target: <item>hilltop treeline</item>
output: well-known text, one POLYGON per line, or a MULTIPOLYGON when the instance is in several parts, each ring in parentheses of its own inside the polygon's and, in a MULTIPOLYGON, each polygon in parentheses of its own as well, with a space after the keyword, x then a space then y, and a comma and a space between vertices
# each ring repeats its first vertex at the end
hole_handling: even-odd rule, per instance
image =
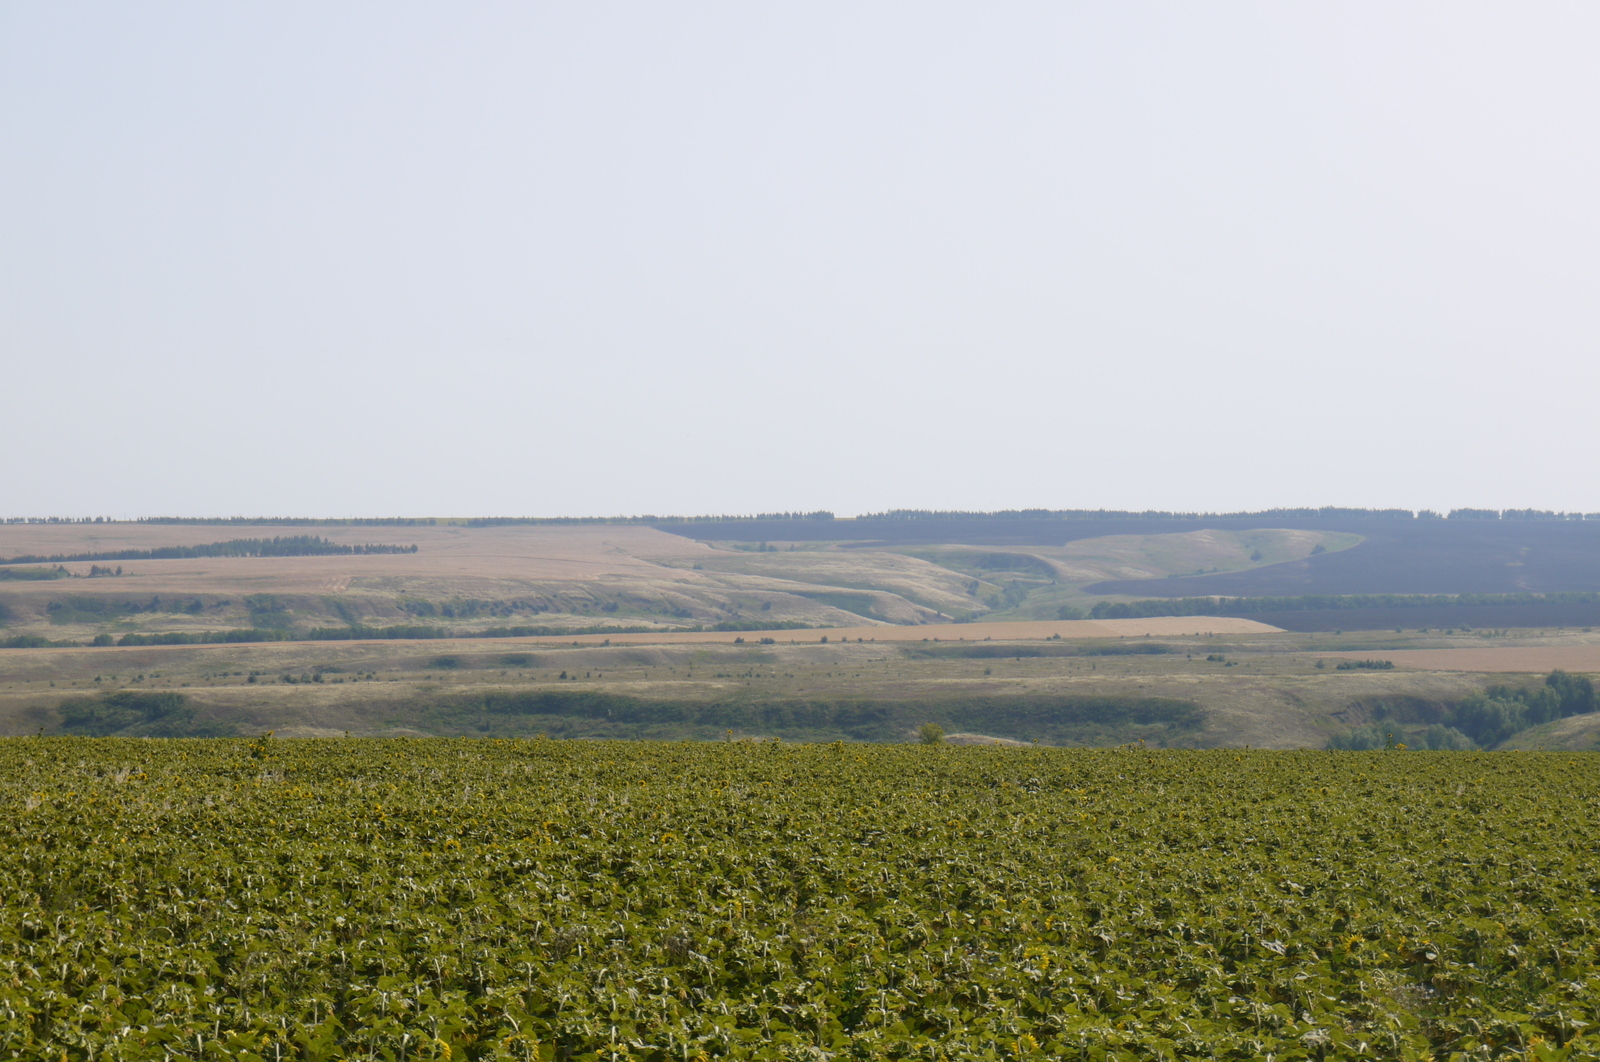
POLYGON ((0 564, 24 564, 99 561, 186 559, 229 557, 289 557, 335 555, 404 554, 418 552, 416 544, 407 546, 380 544, 338 544, 317 536, 285 536, 287 537, 237 539, 193 546, 180 546, 50 555, 25 555, 0 560, 0 564))
POLYGON ((1534 593, 1427 595, 1371 594, 1335 595, 1305 595, 1286 597, 1148 599, 1129 602, 1098 602, 1090 608, 1090 617, 1096 619, 1146 618, 1150 617, 1218 615, 1230 616, 1269 612, 1427 607, 1465 607, 1501 605, 1590 604, 1600 603, 1600 592, 1575 591, 1542 594, 1534 593))
POLYGON ((652 524, 746 522, 784 520, 834 520, 835 516, 831 511, 819 510, 808 512, 782 512, 736 515, 659 515, 564 517, 488 517, 466 518, 386 517, 366 518, 262 517, 148 517, 126 520, 104 517, 12 517, 0 519, 3 524, 99 524, 122 523, 161 525, 316 526, 397 526, 401 527, 452 526, 483 527, 517 525, 652 524))

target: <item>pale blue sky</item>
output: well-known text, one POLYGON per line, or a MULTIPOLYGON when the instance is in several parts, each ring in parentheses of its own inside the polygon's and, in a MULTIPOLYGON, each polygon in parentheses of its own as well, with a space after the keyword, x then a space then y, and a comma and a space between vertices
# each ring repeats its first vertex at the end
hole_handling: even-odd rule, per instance
POLYGON ((1600 6, 1576 3, 368 3, 2 3, 0 10, 0 370, 6 392, 0 514, 554 514, 1039 506, 1231 510, 1282 505, 1515 506, 1600 511, 1600 479, 1590 469, 1600 357, 1600 6))

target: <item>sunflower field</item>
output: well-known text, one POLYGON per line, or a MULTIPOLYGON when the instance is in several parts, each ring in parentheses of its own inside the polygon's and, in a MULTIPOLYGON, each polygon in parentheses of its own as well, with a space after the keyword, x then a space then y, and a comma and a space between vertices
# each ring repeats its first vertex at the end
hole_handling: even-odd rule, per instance
POLYGON ((1600 771, 1585 753, 1281 752, 487 740, 145 740, 66 737, 0 740, 0 1059, 98 1060, 471 1059, 1600 1059, 1600 771))

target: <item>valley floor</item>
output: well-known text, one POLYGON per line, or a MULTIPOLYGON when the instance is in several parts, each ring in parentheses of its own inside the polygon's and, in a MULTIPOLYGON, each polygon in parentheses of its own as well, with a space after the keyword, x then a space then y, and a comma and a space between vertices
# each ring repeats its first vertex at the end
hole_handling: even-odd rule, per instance
MULTIPOLYGON (((842 641, 842 632, 795 631, 782 641, 733 643, 734 634, 688 644, 574 644, 575 640, 493 639, 0 650, 0 734, 58 733, 64 706, 102 703, 109 694, 178 693, 193 730, 135 726, 129 733, 256 733, 273 729, 284 735, 548 734, 575 737, 782 737, 787 740, 910 740, 919 723, 937 720, 949 730, 1048 744, 1111 744, 1135 740, 1189 747, 1322 748, 1332 735, 1369 721, 1385 706, 1454 703, 1494 683, 1536 683, 1555 665, 1576 672, 1600 669, 1600 635, 1576 630, 1462 634, 1371 632, 1313 635, 1280 632, 1073 639, 842 641), (1392 661, 1391 670, 1340 670, 1339 663, 1392 661), (849 714, 871 705, 871 719, 849 714)), ((1555 748, 1595 748, 1600 728, 1584 715, 1517 738, 1555 748)))

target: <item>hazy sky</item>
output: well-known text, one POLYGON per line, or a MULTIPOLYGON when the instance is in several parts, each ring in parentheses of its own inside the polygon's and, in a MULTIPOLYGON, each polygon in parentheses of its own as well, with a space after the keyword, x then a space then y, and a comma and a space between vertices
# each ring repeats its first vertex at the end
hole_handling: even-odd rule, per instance
POLYGON ((0 3, 0 514, 530 515, 1038 507, 1233 509, 1296 505, 1536 507, 1600 512, 1596 410, 1600 333, 1600 7, 1592 3, 759 3, 0 3))

